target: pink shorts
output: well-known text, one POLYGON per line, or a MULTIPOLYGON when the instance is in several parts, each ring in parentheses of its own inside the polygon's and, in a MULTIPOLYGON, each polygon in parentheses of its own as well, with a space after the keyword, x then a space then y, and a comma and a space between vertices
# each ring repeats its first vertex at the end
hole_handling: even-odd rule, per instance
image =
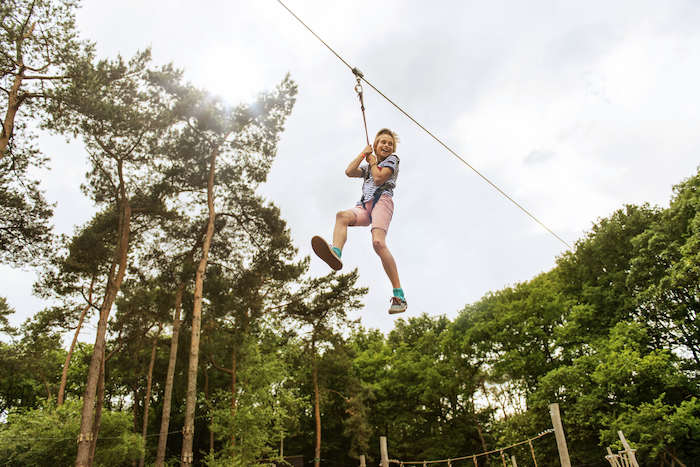
POLYGON ((387 232, 393 215, 394 206, 392 196, 384 194, 378 200, 371 212, 371 222, 370 219, 370 210, 372 207, 372 200, 365 202, 365 208, 361 205, 355 207, 350 210, 355 214, 356 218, 355 222, 352 226, 367 226, 372 225, 372 229, 376 228, 381 229, 387 232))

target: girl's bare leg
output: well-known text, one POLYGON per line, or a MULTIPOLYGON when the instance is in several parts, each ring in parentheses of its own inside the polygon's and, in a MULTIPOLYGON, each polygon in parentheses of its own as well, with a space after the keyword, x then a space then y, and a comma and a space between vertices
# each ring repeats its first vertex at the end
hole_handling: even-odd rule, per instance
POLYGON ((336 222, 333 234, 333 238, 332 245, 342 250, 343 247, 347 239, 347 227, 355 223, 355 215, 350 209, 345 211, 341 211, 336 214, 336 222))
POLYGON ((385 271, 391 283, 393 288, 401 288, 397 267, 394 259, 386 244, 386 231, 375 227, 372 231, 372 238, 373 248, 380 258, 385 271))

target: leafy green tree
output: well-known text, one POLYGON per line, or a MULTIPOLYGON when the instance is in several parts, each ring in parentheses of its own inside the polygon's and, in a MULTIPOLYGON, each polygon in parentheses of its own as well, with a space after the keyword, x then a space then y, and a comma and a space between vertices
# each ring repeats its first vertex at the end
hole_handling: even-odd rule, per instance
POLYGON ((318 364, 319 386, 321 393, 321 413, 324 421, 322 437, 323 441, 321 456, 325 463, 341 466, 357 464, 360 455, 369 455, 369 444, 375 431, 370 418, 371 405, 374 401, 374 394, 370 385, 359 379, 353 368, 353 361, 355 357, 355 349, 350 341, 339 335, 332 340, 331 347, 326 348, 320 356, 318 364))
POLYGON ((47 331, 63 330, 73 330, 73 336, 65 359, 57 400, 58 405, 63 404, 68 373, 72 356, 85 321, 90 315, 90 311, 100 310, 93 297, 94 293, 99 285, 106 282, 111 262, 111 246, 115 241, 117 221, 114 211, 109 210, 96 213, 90 221, 72 237, 61 236, 61 248, 54 252, 41 273, 40 280, 34 284, 34 292, 43 298, 60 300, 62 305, 42 312, 47 331))
MULTIPOLYGON (((228 200, 227 211, 221 212, 220 228, 213 239, 207 283, 205 294, 209 303, 205 333, 205 354, 216 369, 229 375, 231 382, 231 410, 233 418, 237 409, 237 371, 247 365, 242 343, 247 341, 249 332, 271 317, 291 299, 290 288, 307 268, 309 259, 294 263, 296 250, 292 244, 290 234, 276 207, 265 204, 262 198, 250 194, 246 196, 245 187, 225 194, 236 198, 228 200), (221 362, 230 362, 230 367, 226 367, 221 362), (222 340, 222 335, 228 336, 222 340)), ((230 440, 235 445, 235 436, 230 440)))
POLYGON ((358 298, 366 293, 366 289, 354 287, 359 273, 355 270, 349 273, 341 275, 332 274, 314 279, 309 279, 301 290, 297 300, 292 301, 286 309, 286 313, 301 324, 305 334, 303 338, 307 347, 308 360, 310 360, 315 428, 314 466, 319 467, 321 460, 321 436, 322 432, 321 409, 321 388, 319 382, 319 355, 324 349, 329 352, 328 344, 334 342, 340 338, 339 333, 354 323, 347 315, 348 312, 363 307, 358 298))
POLYGON ((552 401, 559 401, 565 414, 567 438, 576 449, 571 452, 572 462, 588 463, 600 457, 600 432, 614 428, 611 424, 621 416, 629 417, 631 413, 641 411, 661 397, 666 405, 677 405, 698 390, 680 370, 677 357, 667 350, 654 348, 647 329, 643 325, 631 322, 619 322, 610 332, 607 338, 602 338, 593 344, 589 354, 577 358, 569 365, 564 365, 550 372, 541 379, 539 389, 528 399, 531 410, 546 418, 546 407, 552 401))
POLYGON ((618 430, 622 431, 637 451, 636 456, 646 462, 657 461, 661 465, 672 465, 673 461, 687 465, 693 465, 690 461, 700 456, 700 445, 698 441, 700 434, 700 403, 696 397, 683 401, 678 405, 669 404, 664 393, 652 401, 633 406, 622 404, 619 415, 606 419, 605 425, 609 427, 601 432, 601 443, 623 449, 618 439, 618 430))
POLYGON ((168 433, 170 424, 171 406, 180 335, 180 329, 182 322, 182 306, 186 288, 187 276, 191 274, 193 255, 200 245, 199 240, 185 257, 179 261, 182 265, 180 272, 172 269, 177 262, 170 263, 165 269, 160 278, 162 282, 172 277, 173 281, 168 282, 174 289, 173 299, 174 303, 173 307, 172 330, 170 338, 170 348, 166 375, 164 381, 162 400, 161 419, 155 466, 161 467, 165 461, 168 433))
POLYGON ((11 315, 16 311, 11 307, 9 305, 4 297, 0 297, 0 333, 7 334, 5 335, 12 336, 18 331, 10 325, 8 318, 11 315))
POLYGON ((0 133, 0 160, 6 158, 8 145, 14 133, 15 121, 21 106, 30 106, 30 110, 35 110, 39 100, 51 95, 51 90, 68 80, 77 60, 84 54, 90 55, 93 48, 92 44, 79 40, 75 20, 75 13, 80 1, 72 0, 5 0, 0 7, 0 83, 4 92, 1 102, 4 113, 2 129, 0 133))
POLYGON ((32 165, 41 161, 34 150, 13 147, 7 151, 8 155, 0 159, 0 263, 7 263, 15 265, 38 264, 48 252, 51 240, 52 227, 50 221, 53 211, 40 190, 37 181, 29 179, 28 173, 32 165))
POLYGON ((384 413, 377 413, 383 401, 378 394, 385 386, 388 372, 390 367, 391 351, 387 345, 385 336, 379 331, 374 329, 366 329, 360 326, 351 333, 346 344, 349 349, 348 353, 352 356, 351 367, 347 372, 352 379, 349 384, 347 398, 347 416, 344 421, 344 435, 350 438, 350 456, 356 458, 361 455, 365 455, 368 461, 378 457, 376 446, 370 440, 376 440, 377 436, 386 434, 388 425, 385 417, 392 414, 384 413))
POLYGON ((478 387, 478 368, 471 365, 469 354, 462 351, 462 339, 456 336, 450 322, 443 316, 433 317, 422 315, 418 317, 397 321, 394 329, 388 334, 386 373, 375 392, 376 399, 374 423, 392 440, 393 451, 404 458, 434 458, 454 456, 479 450, 480 441, 472 398, 478 387), (444 436, 447 431, 453 436, 444 436))
POLYGON ((249 466, 260 465, 260 459, 279 458, 276 447, 286 435, 289 430, 297 425, 298 416, 305 402, 301 397, 297 388, 287 384, 292 372, 284 355, 289 348, 298 344, 282 336, 277 336, 271 329, 251 329, 244 337, 238 348, 239 355, 245 355, 244 364, 237 372, 238 380, 235 396, 227 389, 220 390, 212 403, 212 431, 221 444, 221 448, 207 457, 206 462, 208 466, 249 466), (231 397, 236 397, 236 411, 231 411, 231 397), (237 442, 231 443, 232 437, 237 442))
POLYGON ((60 336, 56 334, 46 334, 34 332, 33 324, 29 319, 23 326, 23 332, 15 339, 9 343, 0 342, 0 372, 5 376, 0 379, 0 414, 6 414, 15 408, 34 408, 38 406, 41 399, 55 399, 59 372, 65 353, 61 347, 60 336))
POLYGON ((32 143, 33 137, 29 129, 32 124, 38 125, 47 98, 68 83, 79 61, 91 57, 93 45, 79 39, 75 22, 75 12, 80 2, 73 0, 5 0, 0 5, 0 90, 0 110, 2 117, 0 132, 0 261, 15 264, 35 263, 47 253, 51 238, 51 224, 52 208, 46 201, 36 180, 32 180, 29 175, 30 168, 44 165, 46 160, 32 143))
POLYGON ((561 353, 556 336, 572 303, 571 299, 561 292, 556 275, 552 273, 544 273, 529 281, 488 294, 478 302, 465 308, 460 318, 466 321, 459 326, 465 327, 466 339, 473 344, 481 363, 488 369, 490 377, 495 381, 504 380, 512 381, 523 394, 530 392, 535 389, 539 378, 558 365, 557 355, 561 353))
MULTIPOLYGON (((82 419, 82 428, 76 465, 88 463, 91 436, 96 425, 94 413, 97 389, 103 365, 107 323, 112 306, 127 272, 131 236, 135 227, 131 223, 140 217, 147 216, 151 218, 166 212, 162 187, 154 184, 157 161, 162 156, 153 151, 174 121, 171 109, 172 101, 156 86, 148 69, 150 62, 150 51, 145 51, 138 54, 126 64, 120 56, 115 61, 102 61, 95 64, 84 62, 77 79, 57 96, 49 110, 54 118, 48 125, 51 129, 82 136, 92 167, 88 175, 88 184, 84 185, 85 192, 104 210, 112 209, 117 220, 111 262, 101 304, 93 357, 88 372, 82 419)), ((160 70, 158 78, 162 80, 166 76, 173 81, 180 80, 180 73, 167 66, 160 70)))
MULTIPOLYGON (((115 356, 112 366, 111 376, 133 396, 132 410, 134 425, 142 434, 143 444, 147 445, 150 407, 153 394, 153 375, 163 324, 168 322, 172 296, 167 289, 162 289, 156 278, 147 277, 143 272, 137 271, 134 279, 125 281, 121 289, 122 295, 116 300, 117 311, 110 325, 110 332, 117 335, 116 344, 122 348, 115 356)), ((142 467, 145 461, 145 451, 138 463, 142 467)))
MULTIPOLYGON (((80 414, 81 406, 79 401, 67 401, 63 406, 55 407, 52 403, 30 410, 13 412, 8 415, 6 423, 0 427, 0 461, 3 465, 21 467, 27 466, 48 467, 70 465, 75 457, 77 450, 76 439, 80 430, 80 414)), ((94 461, 95 466, 129 466, 137 459, 142 448, 140 436, 132 432, 128 414, 109 411, 104 414, 102 425, 103 436, 99 443, 99 449, 94 461)))
MULTIPOLYGON (((211 241, 210 254, 205 293, 209 304, 207 332, 214 335, 213 345, 206 345, 205 353, 216 369, 230 375, 232 395, 236 393, 236 373, 239 361, 237 347, 250 326, 266 313, 267 303, 276 301, 278 297, 287 295, 285 282, 300 275, 305 266, 286 262, 295 254, 285 223, 279 217, 279 210, 273 206, 265 206, 262 199, 252 194, 257 183, 243 178, 231 189, 226 189, 220 194, 221 212, 217 212, 211 241), (230 343, 229 355, 220 354, 230 343), (231 361, 231 368, 224 368, 223 362, 231 361)), ((186 215, 192 201, 185 199, 180 211, 182 215, 163 224, 163 233, 154 237, 148 258, 155 259, 152 268, 162 270, 163 278, 174 277, 170 282, 175 289, 175 312, 167 379, 164 390, 161 429, 156 461, 156 465, 163 465, 165 458, 171 396, 177 351, 182 299, 185 286, 194 276, 194 255, 202 248, 207 226, 200 218, 186 215)), ((194 174, 184 175, 192 159, 189 150, 181 153, 179 148, 188 147, 186 140, 176 142, 171 150, 174 154, 182 154, 182 163, 165 172, 172 181, 172 191, 188 194, 201 188, 191 184, 200 179, 194 174)), ((236 396, 229 398, 235 413, 236 396)))
POLYGON ((643 232, 632 240, 635 256, 631 263, 627 283, 634 292, 639 317, 649 325, 658 346, 667 346, 690 358, 693 370, 697 372, 700 367, 700 326, 697 319, 700 307, 700 172, 674 187, 674 194, 669 207, 643 232))
POLYGON ((586 352, 586 345, 600 336, 604 336, 619 322, 637 315, 637 305, 634 292, 628 281, 628 276, 635 253, 632 240, 649 228, 659 215, 659 210, 645 205, 641 206, 627 205, 608 217, 598 221, 584 239, 577 241, 574 250, 567 252, 557 260, 556 274, 562 291, 574 300, 566 317, 566 324, 560 332, 561 341, 566 337, 567 341, 562 343, 563 349, 577 350, 569 358, 574 358, 586 352))
POLYGON ((204 278, 217 222, 217 212, 226 212, 231 195, 240 186, 256 186, 265 179, 276 150, 277 141, 293 105, 297 86, 287 77, 274 92, 260 95, 255 105, 231 108, 202 92, 187 86, 165 86, 178 103, 175 109, 179 118, 185 123, 175 139, 179 143, 172 153, 174 162, 181 161, 181 165, 165 171, 168 183, 189 188, 188 196, 183 196, 177 200, 193 212, 191 218, 202 219, 205 233, 200 256, 195 261, 196 265, 190 347, 190 364, 188 372, 188 387, 183 438, 182 456, 187 464, 193 461, 194 420, 202 313, 202 299, 204 278), (219 190, 230 195, 220 196, 219 190))

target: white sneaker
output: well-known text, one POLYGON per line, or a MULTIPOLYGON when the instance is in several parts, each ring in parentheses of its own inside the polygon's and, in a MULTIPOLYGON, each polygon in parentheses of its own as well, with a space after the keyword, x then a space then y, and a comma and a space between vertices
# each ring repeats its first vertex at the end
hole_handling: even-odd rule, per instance
POLYGON ((394 296, 391 299, 391 304, 389 310, 389 314, 396 314, 404 312, 407 308, 407 302, 405 298, 401 298, 394 296))

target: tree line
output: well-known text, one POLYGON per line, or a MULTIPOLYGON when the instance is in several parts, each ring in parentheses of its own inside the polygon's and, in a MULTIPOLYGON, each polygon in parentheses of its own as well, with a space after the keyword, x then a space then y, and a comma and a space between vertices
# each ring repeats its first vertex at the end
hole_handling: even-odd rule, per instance
MULTIPOLYGON (((294 106, 297 87, 289 75, 250 104, 232 105, 186 82, 183 71, 172 65, 154 65, 148 48, 129 58, 98 59, 94 44, 79 38, 75 24, 76 0, 6 0, 0 7, 0 83, 4 118, 0 143, 0 262, 18 267, 33 266, 39 273, 34 292, 52 303, 17 328, 10 326, 11 306, 0 296, 0 461, 7 465, 262 465, 295 453, 316 465, 355 466, 360 455, 377 460, 379 436, 388 436, 392 458, 423 459, 457 457, 512 444, 549 428, 548 403, 561 404, 573 465, 604 465, 605 446, 616 446, 620 428, 638 450, 638 457, 650 463, 690 465, 700 456, 700 404, 698 400, 700 276, 700 171, 677 185, 668 208, 629 205, 598 221, 551 270, 526 282, 492 292, 448 320, 439 308, 429 315, 399 321, 388 335, 362 327, 352 317, 367 290, 357 286, 358 271, 310 278, 307 257, 300 257, 278 208, 255 192, 270 170, 285 123, 294 106), (89 165, 81 189, 94 203, 95 215, 69 235, 52 234, 52 210, 30 170, 48 163, 33 133, 39 127, 72 139, 76 154, 86 154, 89 165), (80 343, 77 335, 96 320, 94 344, 80 343)), ((538 465, 558 465, 554 441, 543 437, 533 446, 538 465)), ((533 465, 531 451, 515 449, 519 465, 533 465)), ((501 461, 483 457, 481 466, 501 461)))

